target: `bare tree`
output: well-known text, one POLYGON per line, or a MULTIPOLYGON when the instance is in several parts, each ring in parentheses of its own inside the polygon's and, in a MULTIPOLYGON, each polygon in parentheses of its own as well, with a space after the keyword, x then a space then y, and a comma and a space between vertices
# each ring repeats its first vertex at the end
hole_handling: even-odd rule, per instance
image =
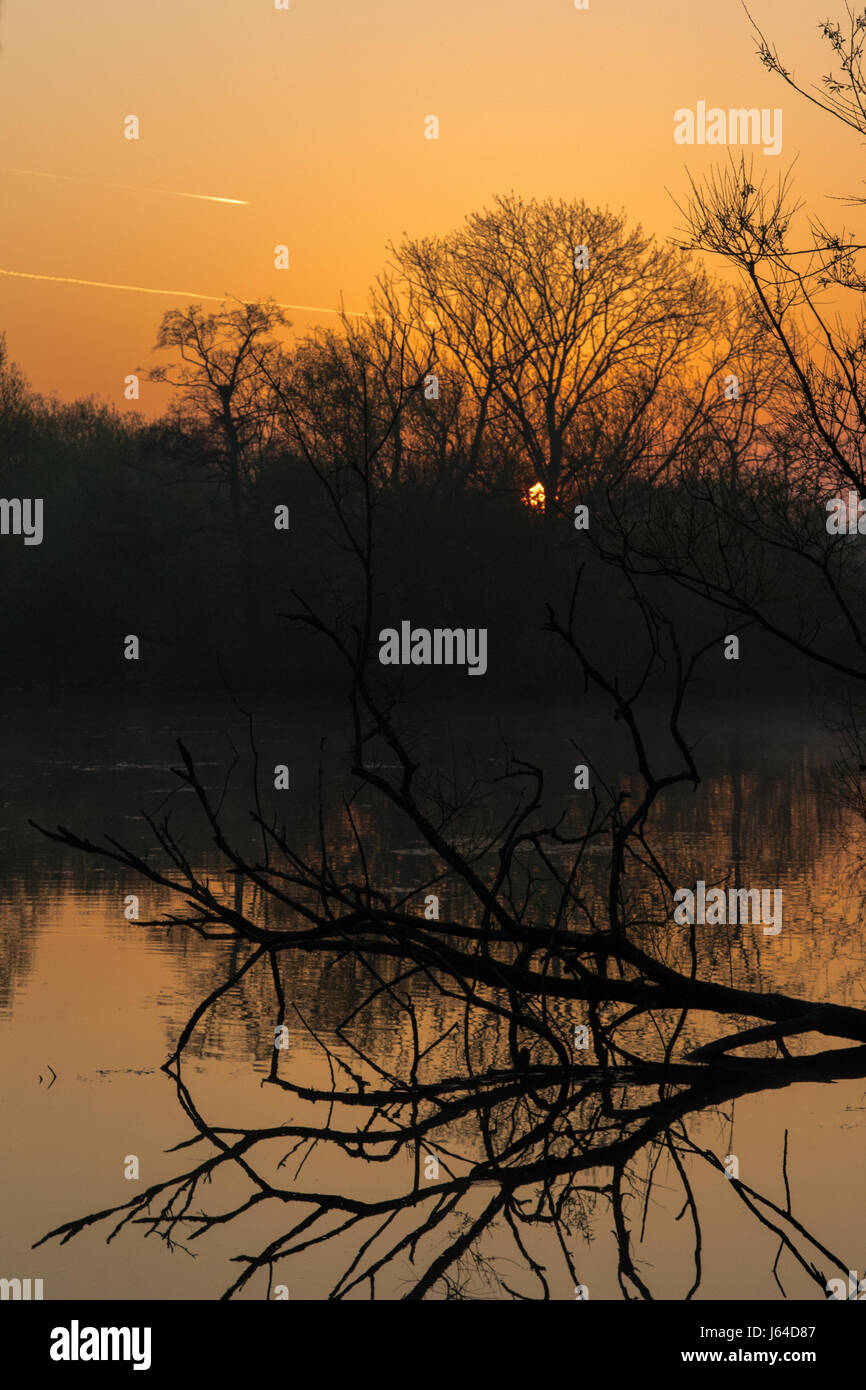
POLYGON ((396 289, 405 301, 405 317, 434 344, 441 361, 458 366, 475 394, 479 418, 506 428, 524 453, 532 480, 542 484, 548 506, 554 508, 568 479, 583 481, 589 469, 588 445, 601 418, 611 424, 619 416, 619 435, 627 442, 680 368, 711 342, 723 301, 721 292, 677 250, 659 247, 638 228, 627 230, 624 217, 592 209, 579 202, 525 201, 514 195, 496 198, 492 209, 470 216, 463 227, 443 237, 407 241, 392 250, 396 289))
POLYGON ((276 370, 285 352, 274 333, 290 326, 283 311, 270 301, 205 313, 200 305, 192 304, 185 310, 169 310, 163 317, 155 348, 175 352, 180 360, 151 369, 150 380, 172 385, 180 394, 173 419, 184 433, 193 437, 196 451, 227 488, 239 557, 241 587, 247 603, 250 595, 250 544, 246 519, 261 463, 274 439, 274 405, 260 366, 263 361, 276 370))
MULTIPOLYGON (((587 647, 580 619, 581 569, 565 612, 548 611, 548 629, 572 656, 575 682, 597 690, 628 737, 635 773, 630 797, 598 777, 583 806, 549 814, 542 769, 511 752, 490 784, 455 787, 422 764, 403 731, 394 692, 374 658, 376 461, 391 432, 368 412, 342 481, 335 481, 329 443, 310 432, 278 377, 272 383, 289 428, 326 493, 360 574, 354 605, 331 616, 296 594, 289 618, 321 635, 339 654, 348 678, 353 781, 341 809, 352 850, 338 858, 328 828, 334 808, 319 805, 317 843, 309 849, 290 838, 256 791, 253 821, 262 845, 255 855, 234 844, 187 748, 180 746, 179 784, 191 792, 225 869, 250 893, 223 892, 214 876, 197 871, 165 815, 148 819, 157 855, 143 856, 112 838, 100 844, 63 827, 47 833, 68 847, 111 861, 170 894, 175 905, 151 924, 237 945, 234 964, 195 1009, 165 1066, 195 1134, 183 1145, 207 1143, 207 1157, 119 1206, 67 1222, 47 1235, 67 1240, 95 1222, 112 1221, 111 1236, 132 1221, 173 1245, 196 1240, 260 1207, 272 1209, 276 1230, 255 1253, 236 1256, 243 1270, 224 1292, 229 1298, 262 1272, 271 1290, 275 1268, 329 1242, 340 1252, 342 1267, 330 1293, 336 1299, 404 1274, 409 1298, 474 1296, 479 1283, 517 1297, 550 1297, 562 1277, 581 1283, 572 1244, 599 1199, 610 1206, 623 1297, 653 1296, 635 1251, 660 1161, 669 1162, 694 1229, 694 1268, 686 1298, 701 1282, 701 1229, 688 1163, 697 1158, 723 1174, 722 1161, 688 1136, 688 1115, 769 1086, 863 1074, 866 1010, 717 982, 695 926, 675 922, 673 880, 654 839, 654 812, 675 786, 697 786, 699 771, 683 727, 685 700, 704 651, 683 654, 671 623, 635 591, 645 630, 639 669, 628 684, 587 647), (283 1074, 275 1048, 268 1079, 279 1091, 322 1107, 322 1119, 252 1129, 206 1119, 183 1074, 183 1054, 209 1013, 255 972, 269 985, 271 1027, 298 1020, 327 1058, 332 1085, 306 1088, 283 1074), (298 952, 323 962, 354 961, 370 982, 367 992, 326 1030, 313 1029, 289 1001, 287 983, 298 952), (408 892, 382 887, 357 802, 357 791, 395 810, 429 852, 429 868, 408 892), (393 1192, 356 1195, 342 1179, 329 1190, 300 1174, 319 1144, 351 1161, 383 1163, 410 1157, 393 1192), (357 1037, 367 1011, 387 1000, 399 1037, 393 1060, 357 1037), (648 691, 661 679, 667 688, 667 752, 650 751, 648 691), (212 1177, 236 1169, 247 1190, 230 1208, 200 1206, 212 1177), (484 1251, 483 1238, 496 1222, 509 1235, 524 1272, 517 1277, 484 1251), (414 990, 423 987, 450 1009, 450 1020, 423 1032, 414 990), (419 899, 433 890, 454 907, 437 921, 420 915, 419 899), (556 1273, 535 1237, 549 1232, 562 1269, 556 1273), (694 1019, 707 1020, 715 1036, 696 1045, 694 1019), (808 1051, 823 1037, 856 1045, 808 1051), (586 1028, 589 1047, 575 1051, 574 1026, 586 1028), (426 1154, 446 1173, 423 1173, 426 1154)), ((731 1187, 776 1241, 789 1258, 823 1291, 828 1270, 848 1267, 796 1221, 785 1171, 785 1206, 736 1180, 731 1187)))
MULTIPOLYGON (((831 230, 817 217, 805 217, 793 193, 791 170, 775 178, 755 172, 754 160, 733 157, 699 181, 690 177, 690 192, 681 206, 685 226, 677 241, 681 250, 711 256, 738 272, 758 351, 740 375, 740 388, 761 403, 750 445, 733 470, 725 465, 725 444, 703 431, 712 448, 684 456, 679 492, 649 496, 644 515, 637 523, 625 497, 609 497, 609 532, 596 538, 611 559, 615 555, 640 585, 653 578, 675 581, 684 591, 724 611, 732 621, 751 625, 841 677, 862 681, 866 675, 866 637, 860 617, 866 577, 859 546, 828 523, 827 505, 834 495, 866 492, 866 324, 861 263, 864 247, 846 230, 831 230), (763 388, 769 374, 774 380, 769 395, 763 388)), ((847 31, 828 21, 821 28, 842 70, 825 78, 817 105, 850 128, 863 130, 864 85, 860 57, 866 14, 849 8, 847 31)), ((794 89, 817 100, 790 76, 776 51, 758 30, 761 61, 794 89)), ((726 401, 714 416, 724 427, 725 410, 739 408, 726 401)))

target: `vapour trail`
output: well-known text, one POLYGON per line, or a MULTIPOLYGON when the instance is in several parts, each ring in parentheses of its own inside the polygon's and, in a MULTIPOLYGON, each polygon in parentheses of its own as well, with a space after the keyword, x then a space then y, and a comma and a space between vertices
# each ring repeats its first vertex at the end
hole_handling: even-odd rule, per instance
MULTIPOLYGON (((228 295, 217 296, 188 291, 119 284, 108 282, 98 282, 80 278, 50 275, 0 268, 0 275, 19 278, 108 289, 143 293, 181 298, 196 302, 206 300, 222 303, 229 299, 228 295)), ((308 313, 340 315, 340 310, 318 306, 306 306, 278 302, 277 307, 308 313)), ((351 317, 367 317, 367 314, 354 311, 344 311, 351 317)), ((251 305, 260 302, 239 300, 243 305, 251 305)))
POLYGON ((106 181, 18 168, 5 167, 0 169, 0 173, 9 173, 62 181, 69 181, 84 184, 166 195, 249 207, 248 201, 212 195, 205 195, 174 190, 159 189, 106 181))

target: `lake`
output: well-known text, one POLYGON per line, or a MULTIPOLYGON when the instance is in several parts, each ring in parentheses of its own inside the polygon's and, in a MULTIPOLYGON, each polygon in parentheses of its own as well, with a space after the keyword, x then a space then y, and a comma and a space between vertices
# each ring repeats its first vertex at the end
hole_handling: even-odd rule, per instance
MULTIPOLYGON (((170 773, 182 735, 217 801, 236 757, 225 800, 225 822, 242 844, 253 846, 247 721, 232 702, 169 699, 6 700, 0 821, 3 845, 0 945, 0 1072, 3 1192, 0 1276, 43 1278, 46 1298, 216 1299, 240 1272, 232 1260, 288 1228, 287 1216, 269 1204, 172 1250, 134 1223, 106 1244, 113 1222, 34 1250, 32 1244, 59 1223, 126 1202, 134 1192, 193 1167, 201 1152, 166 1152, 193 1134, 172 1079, 160 1070, 194 1008, 250 948, 126 919, 129 895, 138 895, 140 920, 168 911, 170 897, 115 864, 69 851, 27 826, 28 818, 98 839, 106 832, 142 851, 151 838, 142 813, 171 813, 196 870, 207 873, 219 895, 265 920, 263 907, 230 875, 170 773), (138 1158, 138 1178, 124 1177, 130 1156, 138 1158)), ((863 1007, 866 994, 862 930, 864 821, 839 794, 839 738, 807 703, 781 710, 705 709, 687 719, 703 781, 673 790, 656 815, 653 842, 676 884, 694 886, 698 879, 783 890, 783 927, 776 936, 742 923, 700 929, 703 972, 723 983, 863 1007)), ((862 1184, 866 1080, 858 1078, 763 1089, 688 1117, 689 1141, 721 1159, 736 1155, 740 1181, 786 1210, 783 1151, 795 1220, 851 1270, 862 1266, 866 1229, 862 1184)), ((573 745, 591 747, 607 781, 628 792, 637 783, 621 736, 604 709, 552 708, 542 722, 515 703, 493 719, 442 707, 418 734, 426 765, 448 779, 500 772, 504 738, 545 768, 550 807, 579 806, 572 770, 585 760, 573 745)), ((267 970, 252 971, 203 1021, 184 1053, 184 1082, 216 1128, 328 1123, 327 1108, 264 1084, 274 1055, 274 1010, 267 970)), ((353 835, 336 812, 351 778, 339 707, 312 701, 305 710, 264 709, 255 727, 262 768, 289 767, 290 789, 270 795, 293 842, 315 856, 320 763, 329 851, 341 866, 353 862, 353 835)), ((701 1277, 696 1297, 745 1300, 782 1298, 772 1270, 780 1241, 706 1162, 689 1161, 689 1179, 701 1229, 701 1277)), ((624 1196, 634 1263, 655 1298, 682 1298, 694 1282, 694 1239, 672 1153, 657 1145, 627 1165, 624 1196), (644 1186, 651 1169, 654 1187, 644 1207, 644 1186)), ((332 1031, 359 1003, 371 980, 357 958, 328 963, 303 952, 285 966, 289 1045, 280 1058, 280 1073, 301 1087, 328 1087, 329 1070, 318 1032, 351 1064, 353 1053, 332 1031)), ((416 832, 365 790, 352 806, 370 848, 370 874, 380 892, 409 893, 424 882, 431 855, 416 832)), ((375 1163, 322 1143, 287 1165, 295 1189, 386 1195, 413 1181, 408 1153, 375 1163)), ((619 1299, 618 1252, 606 1199, 587 1190, 576 1207, 569 1243, 575 1268, 591 1299, 619 1299)), ((353 1255, 351 1232, 290 1256, 273 1276, 295 1298, 326 1299, 353 1255)), ((505 1297, 485 1260, 528 1296, 541 1296, 504 1230, 494 1223, 482 1236, 463 1296, 505 1297)), ((399 1012, 384 993, 348 1034, 390 1074, 398 1073, 406 1040, 399 1012)), ((445 1034, 463 1010, 422 979, 411 985, 422 1040, 445 1034)), ((549 1268, 551 1298, 573 1299, 575 1286, 543 1225, 533 1231, 532 1254, 549 1268)), ((776 1270, 789 1298, 821 1298, 821 1291, 786 1251, 776 1270)), ((379 1277, 377 1297, 401 1297, 417 1274, 405 1251, 379 1277)), ((737 1026, 692 1013, 679 1045, 686 1050, 737 1026)), ((243 1174, 220 1178, 207 1199, 226 1211, 243 1198, 243 1174)), ((471 1115, 453 1125, 455 1163, 475 1153, 479 1138, 471 1115)), ((438 1047, 436 1064, 445 1077, 461 1067, 459 1027, 438 1047)), ((473 1019, 472 1047, 496 1056, 502 1037, 473 1019)), ((483 1183, 463 1199, 454 1223, 476 1216, 485 1199, 483 1183)), ((457 919, 466 906, 458 890, 442 889, 443 916, 457 919)), ((628 1045, 650 1054, 654 1025, 643 1018, 628 1045)), ((240 1295, 268 1296, 261 1274, 240 1295)), ((583 1175, 588 1187, 604 1181, 592 1168, 583 1175)), ((349 1297, 369 1298, 369 1285, 355 1287, 349 1297)), ((672 943, 671 963, 688 968, 672 943)))

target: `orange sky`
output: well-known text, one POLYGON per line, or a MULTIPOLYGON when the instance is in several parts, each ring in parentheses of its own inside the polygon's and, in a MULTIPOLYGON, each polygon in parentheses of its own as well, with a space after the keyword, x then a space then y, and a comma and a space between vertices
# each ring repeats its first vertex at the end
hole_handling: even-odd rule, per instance
MULTIPOLYGON (((0 22, 0 134, 3 168, 45 171, 92 184, 0 172, 0 269, 191 292, 174 297, 0 276, 0 321, 12 354, 37 388, 67 398, 94 393, 122 407, 125 374, 155 363, 151 352, 161 314, 197 295, 268 297, 298 305, 361 307, 391 238, 444 232, 500 192, 574 198, 620 210, 663 236, 680 220, 666 191, 684 192, 686 163, 696 172, 725 156, 725 150, 674 145, 673 111, 695 105, 783 107, 785 144, 779 159, 755 158, 780 172, 797 155, 797 192, 826 217, 839 217, 828 196, 861 192, 862 140, 813 108, 761 68, 745 13, 737 0, 593 0, 585 13, 563 0, 292 0, 289 12, 275 11, 272 0, 149 0, 145 6, 110 0, 4 0, 0 22), (247 207, 190 200, 144 189, 162 189, 247 200, 247 207), (273 247, 284 241, 291 250, 290 270, 273 269, 273 247), (141 139, 123 139, 123 119, 134 112, 141 121, 141 139), (424 139, 424 118, 434 112, 441 122, 439 142, 424 139)), ((799 78, 812 81, 830 66, 816 29, 821 19, 843 13, 841 0, 754 0, 752 12, 799 78)), ((141 409, 154 409, 164 398, 143 382, 141 409)), ((291 316, 301 330, 329 316, 297 312, 291 316)))

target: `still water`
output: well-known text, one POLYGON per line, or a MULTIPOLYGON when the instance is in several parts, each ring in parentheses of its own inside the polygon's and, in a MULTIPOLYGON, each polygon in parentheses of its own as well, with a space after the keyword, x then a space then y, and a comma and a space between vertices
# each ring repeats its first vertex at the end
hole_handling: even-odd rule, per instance
MULTIPOLYGON (((115 1221, 89 1228, 67 1243, 32 1244, 58 1224, 124 1203, 136 1191, 183 1173, 205 1158, 205 1145, 168 1153, 194 1133, 171 1078, 160 1070, 194 1008, 249 950, 126 919, 123 906, 137 893, 142 920, 169 910, 169 897, 107 861, 74 854, 27 826, 63 824, 98 841, 106 832, 142 851, 152 840, 142 814, 171 814, 193 860, 228 902, 239 891, 170 774, 181 735, 218 801, 235 758, 224 805, 225 821, 239 841, 251 845, 247 721, 230 703, 206 710, 180 699, 171 706, 11 708, 3 736, 0 928, 1 1276, 41 1278, 49 1298, 218 1298, 241 1272, 233 1257, 260 1249, 292 1223, 271 1204, 172 1249, 134 1222, 107 1243, 115 1221), (131 1156, 138 1158, 138 1179, 124 1177, 131 1156)), ((677 883, 693 886, 698 878, 783 889, 784 929, 773 937, 752 926, 716 928, 701 940, 705 972, 722 982, 862 1007, 866 1002, 866 966, 862 931, 864 823, 837 793, 838 739, 807 708, 769 715, 757 708, 749 721, 717 712, 691 722, 703 782, 676 790, 658 811, 653 840, 677 883)), ((866 1079, 768 1089, 688 1118, 689 1139, 720 1158, 736 1154, 742 1182, 785 1209, 784 1146, 794 1216, 814 1238, 862 1277, 866 1235, 863 1174, 866 1079)), ((185 1051, 184 1080, 211 1126, 230 1128, 329 1123, 321 1105, 264 1084, 273 1056, 273 1007, 268 974, 249 974, 202 1023, 185 1051)), ((499 724, 434 720, 424 734, 424 758, 444 775, 501 770, 503 736, 546 767, 551 805, 573 802, 574 738, 603 751, 605 775, 626 791, 635 779, 601 712, 576 725, 566 709, 529 728, 521 710, 506 711, 499 724)), ((701 1161, 687 1168, 701 1227, 700 1299, 763 1300, 783 1297, 772 1271, 780 1237, 756 1220, 722 1175, 701 1161)), ((255 725, 262 766, 290 766, 291 782, 278 807, 293 842, 314 853, 318 767, 329 806, 349 782, 345 735, 334 710, 268 711, 255 725)), ((655 1298, 683 1298, 694 1281, 694 1235, 683 1214, 684 1192, 669 1154, 648 1151, 633 1160, 624 1179, 634 1262, 655 1298), (642 1183, 654 1165, 654 1184, 644 1209, 642 1183)), ((280 1074, 298 1085, 328 1087, 330 1069, 316 1033, 349 1061, 352 1051, 332 1032, 369 990, 370 980, 356 959, 327 964, 307 953, 290 957, 285 973, 290 1028, 280 1074)), ((414 1177, 407 1153, 373 1164, 322 1144, 293 1156, 281 1173, 296 1192, 355 1191, 368 1199, 403 1189, 414 1177)), ((354 809, 371 847, 371 875, 382 892, 409 892, 424 880, 427 851, 412 828, 362 794, 354 809)), ((569 1237, 572 1262, 591 1299, 622 1298, 609 1206, 587 1192, 569 1237)), ((291 1256, 273 1275, 294 1298, 327 1299, 360 1240, 351 1232, 291 1256)), ((539 1296, 506 1231, 490 1226, 465 1287, 468 1297, 509 1297, 485 1276, 484 1261, 500 1262, 510 1287, 539 1296)), ((406 1032, 385 997, 348 1034, 390 1074, 399 1072, 406 1032)), ((448 1031, 451 1005, 422 981, 412 988, 422 1039, 448 1031)), ((573 1299, 574 1285, 543 1228, 533 1236, 532 1255, 549 1269, 551 1298, 573 1299)), ((405 1252, 383 1271, 376 1296, 399 1299, 418 1274, 405 1252)), ((821 1292, 787 1253, 776 1270, 788 1298, 822 1298, 821 1292)), ((194 1202, 228 1212, 248 1190, 234 1175, 194 1202)), ((736 1030, 738 1023, 690 1017, 681 1048, 736 1030)), ((331 852, 339 862, 353 853, 348 827, 335 816, 327 821, 331 852)), ((438 1240, 477 1213, 486 1201, 482 1183, 438 1240)), ((454 1123, 453 1153, 472 1153, 471 1123, 454 1123)), ((461 1066, 455 1039, 440 1047, 443 1075, 461 1066)), ((240 1296, 267 1297, 267 1280, 261 1272, 240 1296)), ((248 890, 237 902, 256 912, 248 890)), ((369 1298, 369 1284, 349 1296, 369 1298)))

